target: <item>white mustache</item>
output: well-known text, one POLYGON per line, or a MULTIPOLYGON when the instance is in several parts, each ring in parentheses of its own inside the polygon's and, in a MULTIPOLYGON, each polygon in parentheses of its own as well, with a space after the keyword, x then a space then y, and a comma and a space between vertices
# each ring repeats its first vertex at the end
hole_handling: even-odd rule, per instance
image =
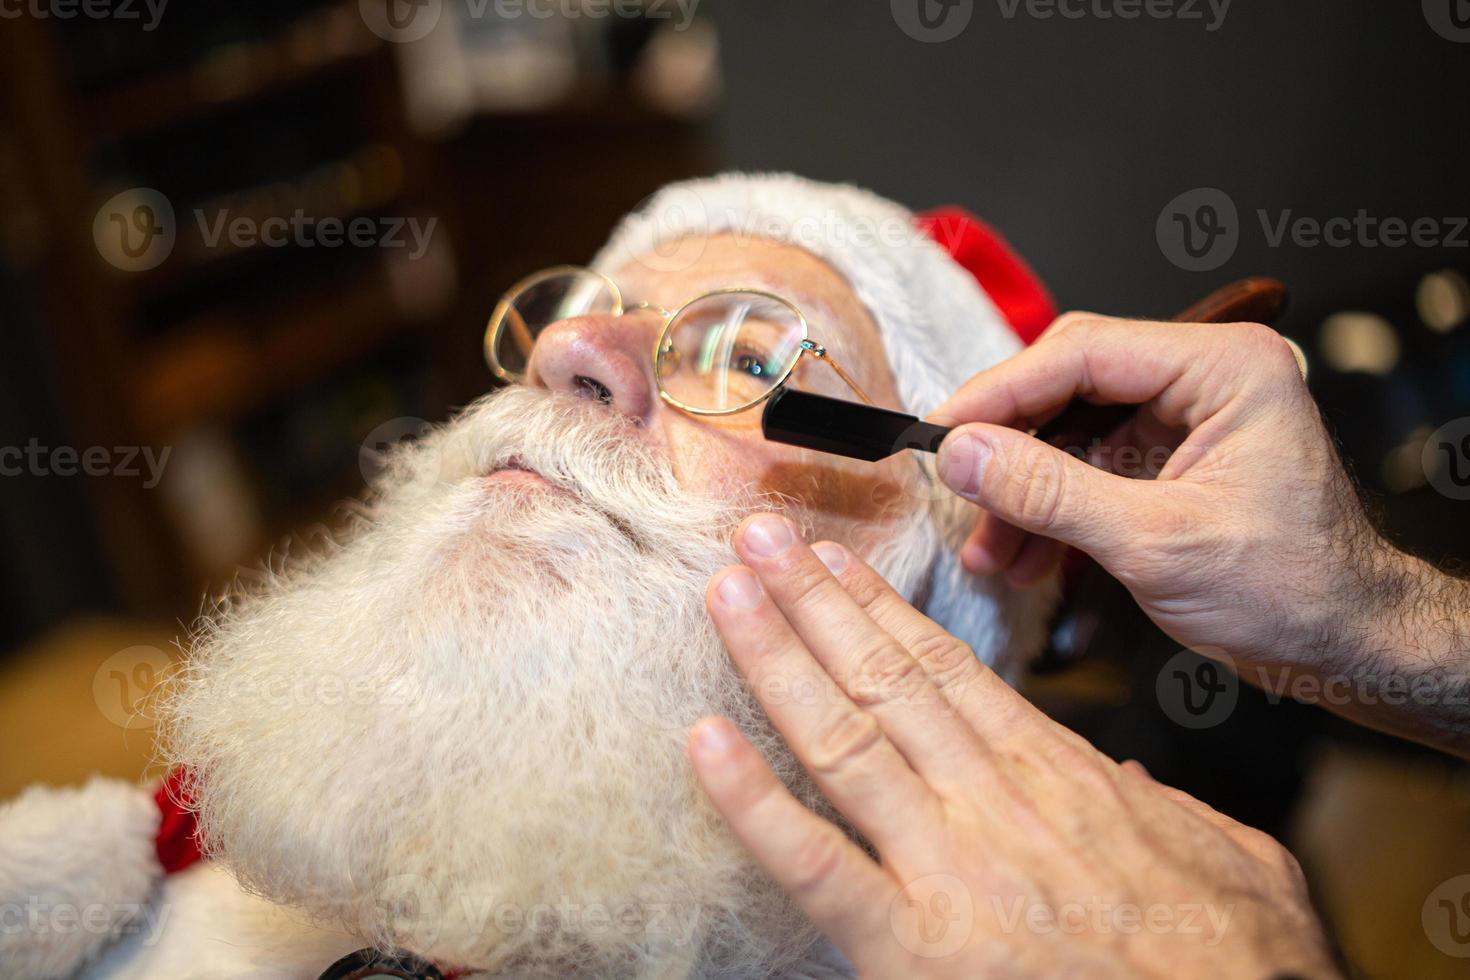
POLYGON ((391 453, 382 477, 375 484, 374 508, 384 517, 441 497, 447 484, 462 485, 511 465, 531 470, 603 516, 641 548, 663 545, 677 547, 678 535, 694 532, 705 538, 757 507, 790 511, 790 501, 752 486, 717 499, 679 484, 669 458, 636 422, 588 399, 517 386, 489 394, 467 407, 454 421, 391 453), (665 521, 649 521, 651 513, 665 517, 665 521))

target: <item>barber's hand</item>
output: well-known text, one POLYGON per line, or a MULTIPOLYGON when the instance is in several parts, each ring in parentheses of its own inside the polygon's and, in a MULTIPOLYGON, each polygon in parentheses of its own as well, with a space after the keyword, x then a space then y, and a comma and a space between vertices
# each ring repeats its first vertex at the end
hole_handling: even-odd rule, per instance
POLYGON ((865 977, 1240 976, 1335 976, 1295 861, 1278 843, 1149 778, 1139 767, 1118 767, 1076 735, 1050 721, 977 661, 969 649, 903 601, 873 570, 838 544, 804 544, 784 519, 760 514, 743 523, 735 542, 743 563, 715 575, 706 598, 711 617, 773 722, 826 797, 876 851, 876 858, 796 800, 753 747, 723 718, 706 719, 692 730, 689 749, 698 778, 743 845, 865 977))
POLYGON ((1064 543, 1084 550, 1127 587, 1148 615, 1182 645, 1220 648, 1239 661, 1277 665, 1314 661, 1345 646, 1372 618, 1365 586, 1392 553, 1370 527, 1287 343, 1266 326, 1130 322, 1087 314, 1070 314, 1057 321, 1036 345, 972 379, 931 417, 961 426, 942 446, 938 470, 946 484, 984 509, 961 559, 976 575, 1004 572, 1018 585, 1039 579, 1056 565, 1064 543), (1139 405, 1137 417, 1091 451, 1091 463, 1026 435, 1056 415, 1076 396, 1097 403, 1139 405))

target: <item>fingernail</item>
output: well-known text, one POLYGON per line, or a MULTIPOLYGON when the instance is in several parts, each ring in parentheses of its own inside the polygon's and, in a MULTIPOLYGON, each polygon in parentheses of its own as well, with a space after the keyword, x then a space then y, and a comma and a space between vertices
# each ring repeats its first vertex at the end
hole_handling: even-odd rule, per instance
POLYGON ((736 744, 733 727, 723 719, 710 719, 697 726, 695 733, 696 750, 703 756, 711 758, 722 756, 728 753, 736 744))
POLYGON ((812 549, 829 571, 835 575, 839 574, 848 565, 848 554, 846 549, 840 545, 833 542, 820 542, 812 546, 812 549))
POLYGON ((746 528, 744 534, 744 542, 749 549, 756 554, 765 557, 775 557, 785 552, 793 543, 794 539, 788 524, 783 520, 773 515, 763 515, 754 519, 746 528))
POLYGON ((945 443, 940 466, 941 479, 951 489, 965 498, 974 499, 979 491, 985 465, 990 456, 990 447, 977 436, 962 434, 945 443))
POLYGON ((746 610, 753 608, 761 601, 762 589, 753 572, 747 568, 742 566, 732 570, 723 577, 717 589, 718 594, 724 604, 733 609, 746 610))

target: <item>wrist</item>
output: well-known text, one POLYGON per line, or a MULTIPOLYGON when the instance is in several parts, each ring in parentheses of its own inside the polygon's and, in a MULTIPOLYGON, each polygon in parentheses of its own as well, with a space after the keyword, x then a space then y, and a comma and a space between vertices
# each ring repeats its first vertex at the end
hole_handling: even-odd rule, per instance
POLYGON ((1351 576, 1314 630, 1317 646, 1302 663, 1321 680, 1333 683, 1346 700, 1341 705, 1324 698, 1324 705, 1369 725, 1463 755, 1470 754, 1470 583, 1449 575, 1422 560, 1400 551, 1374 532, 1371 540, 1361 539, 1351 561, 1344 563, 1351 576))
POLYGON ((1282 600, 1280 625, 1268 645, 1247 655, 1250 662, 1269 671, 1336 676, 1382 665, 1382 651, 1397 644, 1389 638, 1399 630, 1394 617, 1403 610, 1405 597, 1414 593, 1416 572, 1409 557, 1393 548, 1365 520, 1337 528, 1329 539, 1327 552, 1293 570, 1299 579, 1282 600))

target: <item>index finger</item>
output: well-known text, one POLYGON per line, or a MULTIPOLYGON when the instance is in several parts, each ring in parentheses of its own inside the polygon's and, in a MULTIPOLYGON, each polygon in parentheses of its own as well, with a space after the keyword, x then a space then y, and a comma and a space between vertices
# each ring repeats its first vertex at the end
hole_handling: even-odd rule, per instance
POLYGON ((948 425, 983 422, 1027 429, 1038 427, 1060 412, 1075 397, 1099 404, 1152 404, 1163 422, 1192 428, 1218 410, 1231 394, 1232 385, 1219 383, 1221 364, 1237 363, 1262 331, 1284 344, 1266 327, 1202 325, 1123 320, 1089 314, 1069 314, 1058 321, 1034 345, 972 378, 930 416, 932 420, 948 425))
POLYGON ((1033 730, 1037 721, 1045 717, 991 668, 980 661, 970 647, 912 605, 860 557, 835 542, 821 542, 814 546, 819 554, 842 552, 841 568, 833 574, 846 593, 880 627, 902 643, 960 715, 984 741, 1003 741, 1033 730))

